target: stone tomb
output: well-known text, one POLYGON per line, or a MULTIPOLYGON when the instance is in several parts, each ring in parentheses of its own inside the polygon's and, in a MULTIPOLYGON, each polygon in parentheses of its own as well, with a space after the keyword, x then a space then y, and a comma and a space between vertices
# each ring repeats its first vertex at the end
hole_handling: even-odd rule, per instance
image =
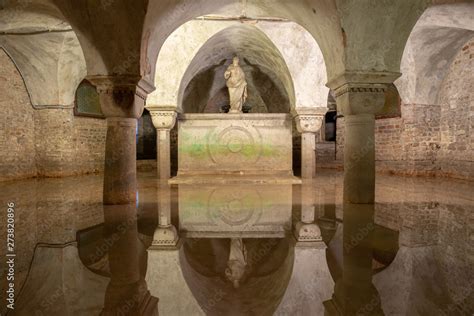
POLYGON ((178 176, 169 182, 174 183, 192 183, 209 181, 214 182, 222 182, 252 180, 249 182, 272 183, 297 183, 298 179, 293 176, 292 163, 292 123, 290 114, 238 114, 221 113, 217 114, 181 114, 178 121, 178 176))

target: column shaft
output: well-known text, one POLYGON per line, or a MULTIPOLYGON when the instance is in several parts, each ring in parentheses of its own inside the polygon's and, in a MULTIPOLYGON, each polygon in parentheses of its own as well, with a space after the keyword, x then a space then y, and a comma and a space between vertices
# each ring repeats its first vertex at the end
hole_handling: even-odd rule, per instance
POLYGON ((169 179, 171 176, 171 168, 170 145, 170 129, 157 129, 157 161, 158 179, 169 179))
POLYGON ((307 224, 312 224, 315 220, 315 208, 314 199, 313 184, 311 180, 309 181, 304 181, 301 188, 302 199, 301 202, 301 222, 307 224))
POLYGON ((136 199, 136 132, 137 120, 133 118, 109 117, 107 121, 106 148, 105 157, 104 182, 103 190, 104 204, 110 205, 134 203, 136 199))
POLYGON ((302 133, 301 154, 301 175, 303 179, 311 179, 315 177, 316 169, 316 155, 315 146, 316 138, 315 133, 307 132, 302 133))
POLYGON ((374 138, 375 118, 373 114, 358 114, 356 115, 349 115, 345 117, 345 133, 344 156, 344 202, 355 204, 373 204, 375 195, 375 147, 374 138))
POLYGON ((166 184, 162 185, 160 185, 159 190, 158 198, 159 198, 158 204, 159 216, 159 226, 162 227, 167 227, 171 225, 171 192, 170 187, 166 184))

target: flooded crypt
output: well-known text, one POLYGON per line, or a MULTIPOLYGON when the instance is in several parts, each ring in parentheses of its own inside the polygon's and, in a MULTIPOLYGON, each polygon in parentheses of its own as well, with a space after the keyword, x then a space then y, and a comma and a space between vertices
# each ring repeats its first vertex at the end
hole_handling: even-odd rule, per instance
POLYGON ((159 315, 163 316, 224 315, 474 315, 474 2, 467 0, 385 0, 296 0, 292 1, 234 0, 100 0, 0 0, 0 197, 1 315, 159 315))

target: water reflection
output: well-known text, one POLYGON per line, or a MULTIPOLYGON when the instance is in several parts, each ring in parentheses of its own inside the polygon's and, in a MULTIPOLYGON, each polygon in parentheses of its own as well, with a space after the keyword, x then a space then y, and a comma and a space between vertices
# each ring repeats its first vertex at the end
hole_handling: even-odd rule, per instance
POLYGON ((326 309, 330 315, 383 315, 379 294, 372 282, 374 271, 373 267, 374 263, 374 208, 364 205, 344 204, 343 213, 344 223, 342 241, 342 267, 341 271, 335 278, 336 283, 332 300, 325 302, 326 309))
POLYGON ((140 201, 138 206, 102 206, 100 202, 101 177, 37 180, 9 184, 1 196, 2 201, 13 197, 17 202, 18 274, 17 315, 157 315, 193 315, 470 315, 473 311, 474 212, 470 185, 458 182, 426 181, 379 176, 377 186, 377 204, 371 209, 344 205, 341 200, 341 176, 332 174, 323 175, 315 181, 296 185, 197 186, 183 185, 170 187, 145 174, 139 178, 140 201))
MULTIPOLYGON (((104 237, 105 249, 104 253, 108 258, 108 265, 110 273, 110 280, 106 289, 104 300, 104 306, 100 315, 158 315, 158 299, 152 296, 148 290, 145 278, 147 266, 147 254, 146 250, 150 245, 146 239, 139 239, 137 220, 137 211, 135 205, 122 205, 118 206, 104 206, 104 237)), ((98 249, 104 249, 103 246, 98 249)))

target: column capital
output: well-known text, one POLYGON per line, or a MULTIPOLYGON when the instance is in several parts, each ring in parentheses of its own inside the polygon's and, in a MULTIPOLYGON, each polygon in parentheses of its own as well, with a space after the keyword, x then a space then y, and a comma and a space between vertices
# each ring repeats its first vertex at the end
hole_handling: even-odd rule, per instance
POLYGON ((296 113, 295 118, 297 128, 299 133, 317 133, 321 128, 324 117, 327 111, 327 108, 321 107, 308 108, 295 108, 296 113))
POLYGON ((102 112, 107 117, 139 118, 142 114, 146 99, 148 94, 154 90, 154 86, 139 76, 131 75, 122 75, 118 76, 88 76, 87 79, 94 85, 95 85, 100 98, 102 112))
POLYGON ((381 111, 385 103, 385 94, 388 88, 388 84, 370 83, 347 83, 335 90, 335 96, 338 108, 344 116, 363 114, 375 114, 381 111))
POLYGON ((400 73, 384 72, 360 72, 354 71, 344 73, 332 80, 326 85, 334 91, 334 93, 339 111, 344 115, 371 114, 375 114, 381 111, 385 103, 385 94, 388 89, 389 85, 401 75, 400 73))
POLYGON ((171 130, 175 125, 178 113, 176 107, 166 107, 154 105, 145 107, 149 110, 153 123, 156 129, 161 130, 171 130))

